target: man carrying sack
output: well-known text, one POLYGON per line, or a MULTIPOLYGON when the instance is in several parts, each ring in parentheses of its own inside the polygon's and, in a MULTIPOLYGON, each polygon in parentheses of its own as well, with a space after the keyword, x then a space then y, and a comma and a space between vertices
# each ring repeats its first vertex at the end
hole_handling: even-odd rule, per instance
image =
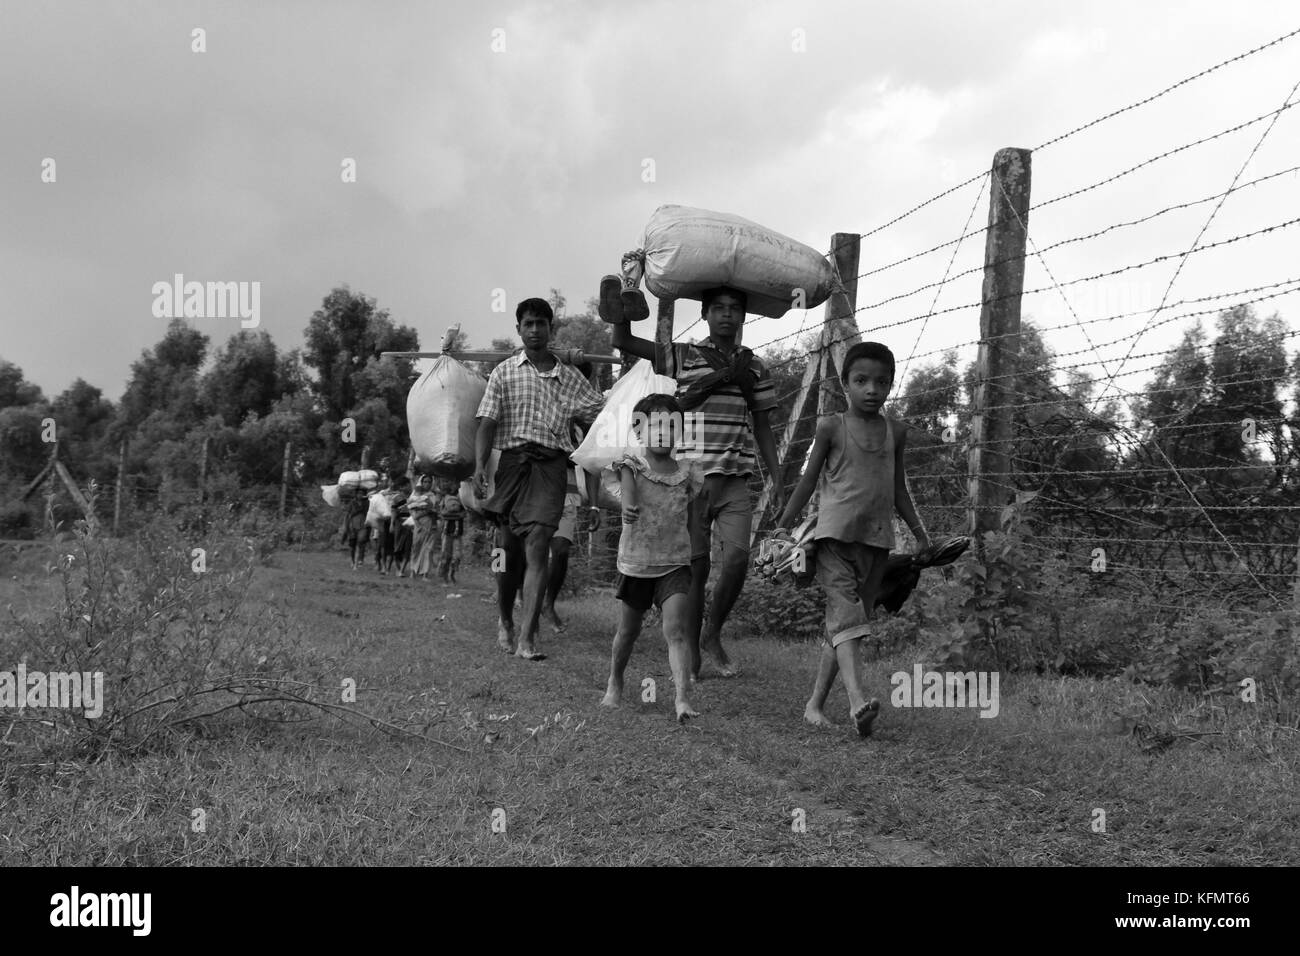
POLYGON ((677 397, 685 413, 693 416, 694 452, 707 479, 692 518, 692 580, 689 640, 692 676, 699 679, 702 647, 713 660, 721 676, 730 677, 738 671, 721 644, 720 632, 743 587, 748 567, 753 510, 748 483, 757 468, 757 448, 772 483, 771 498, 778 514, 784 503, 776 445, 768 417, 777 404, 773 383, 759 360, 736 340, 746 316, 746 293, 726 287, 711 289, 702 294, 702 315, 709 327, 709 336, 694 344, 676 343, 661 349, 655 342, 633 336, 628 322, 649 314, 641 291, 623 291, 619 277, 609 276, 601 281, 600 317, 613 324, 613 347, 655 363, 655 370, 678 381, 677 397), (710 568, 711 539, 716 534, 723 541, 722 564, 709 610, 707 625, 703 625, 704 595, 710 568))
POLYGON ((564 509, 567 459, 575 449, 572 426, 575 421, 589 428, 605 400, 572 366, 560 363, 549 347, 554 317, 550 305, 539 297, 523 301, 516 308, 517 327, 524 349, 493 369, 477 412, 475 496, 487 497, 488 465, 493 446, 501 450, 492 493, 482 508, 499 526, 505 558, 505 572, 497 574, 499 613, 498 643, 502 650, 528 660, 544 660, 536 647, 538 624, 548 578, 548 556, 552 537, 560 524, 564 509), (517 643, 513 615, 515 597, 521 586, 524 627, 517 643))

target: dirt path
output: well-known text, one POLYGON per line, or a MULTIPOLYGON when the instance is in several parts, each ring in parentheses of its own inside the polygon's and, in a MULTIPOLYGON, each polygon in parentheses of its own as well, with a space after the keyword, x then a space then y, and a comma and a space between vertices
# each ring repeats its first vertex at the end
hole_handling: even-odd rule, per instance
MULTIPOLYGON (((606 593, 562 600, 560 609, 569 626, 558 636, 545 627, 540 641, 549 658, 540 664, 521 661, 495 650, 495 595, 484 569, 467 568, 456 586, 379 576, 372 566, 353 573, 341 557, 330 554, 280 554, 261 584, 281 593, 291 587, 290 606, 319 607, 346 628, 361 627, 395 655, 416 665, 415 672, 394 680, 394 685, 431 676, 443 697, 460 696, 483 703, 483 711, 514 712, 531 721, 559 714, 595 729, 612 762, 636 751, 639 763, 672 766, 674 747, 687 746, 688 766, 712 768, 722 804, 758 802, 786 819, 785 830, 850 848, 854 865, 942 865, 943 858, 927 844, 874 830, 870 807, 856 807, 825 795, 805 773, 793 773, 806 740, 862 754, 867 747, 842 728, 837 732, 816 731, 796 719, 803 699, 790 674, 768 674, 767 658, 788 659, 793 648, 751 638, 737 644, 738 652, 753 663, 737 680, 705 680, 699 690, 705 716, 683 728, 671 721, 671 682, 661 632, 650 626, 642 633, 627 674, 627 705, 614 714, 599 706, 618 606, 606 593), (654 705, 639 702, 640 682, 648 676, 656 682, 658 698, 654 705), (778 693, 770 683, 774 676, 782 685, 778 693)), ((679 783, 688 787, 695 783, 687 770, 679 783)), ((601 755, 592 758, 598 772, 601 755)))

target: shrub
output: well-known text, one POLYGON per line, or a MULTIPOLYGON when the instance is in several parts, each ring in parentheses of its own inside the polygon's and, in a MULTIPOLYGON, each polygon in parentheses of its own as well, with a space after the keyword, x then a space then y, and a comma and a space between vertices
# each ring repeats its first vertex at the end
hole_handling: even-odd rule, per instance
MULTIPOLYGON (((246 716, 280 719, 309 707, 329 664, 304 645, 284 610, 248 614, 242 605, 254 571, 265 551, 257 540, 234 535, 227 524, 187 530, 160 514, 129 540, 88 536, 83 525, 49 572, 61 576, 62 600, 50 612, 16 620, 0 636, 0 659, 26 660, 29 670, 103 673, 104 687, 103 715, 92 719, 77 711, 45 711, 46 719, 23 726, 51 730, 40 741, 46 746, 60 744, 81 754, 100 755, 112 750, 136 751, 201 725, 211 726, 210 718, 236 711, 246 716), (195 548, 202 549, 206 570, 197 571, 195 548)), ((12 711, 0 719, 17 720, 12 711)))
POLYGON ((10 501, 0 507, 0 537, 8 538, 27 539, 35 538, 36 522, 32 512, 25 502, 19 501, 10 501))

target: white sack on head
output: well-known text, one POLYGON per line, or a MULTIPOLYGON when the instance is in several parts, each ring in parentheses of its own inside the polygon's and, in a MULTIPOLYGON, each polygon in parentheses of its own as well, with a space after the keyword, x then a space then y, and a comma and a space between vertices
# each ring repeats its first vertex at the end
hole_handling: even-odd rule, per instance
POLYGON ((646 288, 657 297, 701 300, 703 291, 724 285, 746 292, 748 313, 777 318, 793 307, 812 309, 829 299, 835 285, 835 269, 820 251, 739 216, 676 205, 664 205, 655 210, 642 238, 646 288), (798 302, 798 290, 802 290, 802 302, 798 302))
POLYGON ((625 374, 619 378, 607 394, 605 405, 581 443, 571 457, 585 472, 598 474, 624 453, 641 448, 632 431, 634 406, 643 398, 652 394, 675 395, 677 383, 671 378, 655 373, 651 362, 643 360, 637 363, 625 374))
POLYGON ((436 476, 460 481, 474 474, 476 412, 486 389, 486 380, 450 356, 442 355, 435 360, 433 365, 412 387, 407 400, 407 424, 418 467, 431 472, 436 476))

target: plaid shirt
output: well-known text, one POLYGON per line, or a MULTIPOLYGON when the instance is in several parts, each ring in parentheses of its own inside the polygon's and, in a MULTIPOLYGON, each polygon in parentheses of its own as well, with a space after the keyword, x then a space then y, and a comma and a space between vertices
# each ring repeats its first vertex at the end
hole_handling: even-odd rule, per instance
POLYGON ((498 424, 493 446, 504 451, 531 442, 570 453, 576 449, 571 422, 575 419, 589 427, 605 403, 603 396, 572 367, 557 361, 551 371, 541 372, 528 358, 525 351, 498 364, 490 375, 485 393, 477 411, 477 417, 494 419, 498 424))

